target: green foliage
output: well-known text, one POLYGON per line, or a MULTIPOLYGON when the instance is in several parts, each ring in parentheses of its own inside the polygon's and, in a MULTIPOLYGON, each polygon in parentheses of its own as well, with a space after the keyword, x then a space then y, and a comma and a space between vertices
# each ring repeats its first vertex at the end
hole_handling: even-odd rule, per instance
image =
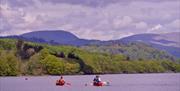
POLYGON ((77 63, 70 63, 66 62, 65 65, 65 74, 77 74, 79 72, 80 68, 79 64, 77 63))
POLYGON ((0 51, 1 49, 4 50, 11 50, 16 48, 15 43, 17 42, 15 40, 9 39, 0 39, 0 51))
POLYGON ((0 76, 13 76, 18 75, 18 61, 16 57, 15 57, 13 52, 11 51, 1 51, 0 56, 0 76))
POLYGON ((26 67, 27 71, 26 69, 27 74, 32 75, 42 75, 43 74, 42 63, 41 65, 39 55, 35 54, 37 55, 32 56, 29 61, 27 65, 27 69, 26 67))
POLYGON ((120 54, 125 55, 127 60, 132 60, 130 59, 135 60, 174 60, 174 58, 170 55, 163 51, 161 51, 149 46, 149 45, 139 42, 135 43, 119 44, 120 45, 116 44, 108 45, 94 46, 88 45, 90 46, 85 46, 81 47, 82 49, 95 53, 93 52, 103 53, 116 54, 120 54))
POLYGON ((168 71, 180 72, 180 64, 178 63, 173 62, 169 61, 162 61, 161 64, 164 68, 168 71))
POLYGON ((175 72, 180 72, 180 64, 176 64, 175 67, 175 72))
POLYGON ((39 55, 40 59, 41 60, 45 59, 49 54, 50 56, 49 50, 45 48, 46 49, 41 50, 39 54, 41 55, 39 55))
POLYGON ((126 56, 118 54, 113 54, 115 55, 110 55, 111 59, 111 60, 116 61, 125 61, 127 59, 126 56))
POLYGON ((41 61, 42 65, 43 65, 43 69, 47 71, 47 74, 55 75, 64 74, 65 72, 65 65, 63 60, 59 59, 54 56, 50 55, 48 55, 45 59, 41 61))
MULTIPOLYGON (((33 55, 29 56, 29 59, 22 59, 17 56, 18 50, 22 50, 22 46, 20 44, 19 47, 15 46, 17 42, 15 41, 17 40, 5 39, 0 39, 0 76, 4 76, 25 75, 47 75, 45 74, 51 75, 74 74, 95 74, 118 73, 148 73, 171 72, 180 72, 180 62, 167 59, 161 55, 165 52, 159 53, 157 50, 146 47, 144 49, 144 45, 140 44, 133 44, 113 46, 99 46, 99 48, 96 47, 98 46, 89 47, 85 48, 86 49, 90 48, 91 51, 83 50, 85 49, 83 48, 74 47, 70 46, 53 46, 45 44, 39 44, 28 42, 23 42, 29 46, 29 45, 34 47, 33 48, 43 47, 43 49, 36 52, 33 55), (148 54, 147 51, 153 55, 148 54), (119 54, 118 53, 118 52, 124 52, 119 54), (127 55, 122 54, 125 53, 127 53, 127 55), (138 58, 133 58, 135 57, 140 57, 138 58), (138 50, 138 49, 142 49, 143 50, 138 50), (108 51, 112 51, 112 53, 110 52, 108 51)), ((30 54, 33 52, 29 49, 26 53, 30 54)))
POLYGON ((9 71, 9 66, 5 60, 4 59, 0 59, 0 76, 4 76, 8 75, 9 71))
POLYGON ((116 63, 118 62, 114 63, 114 67, 116 67, 118 69, 117 72, 122 73, 155 73, 164 72, 165 70, 160 64, 159 62, 155 61, 119 61, 121 62, 116 63))

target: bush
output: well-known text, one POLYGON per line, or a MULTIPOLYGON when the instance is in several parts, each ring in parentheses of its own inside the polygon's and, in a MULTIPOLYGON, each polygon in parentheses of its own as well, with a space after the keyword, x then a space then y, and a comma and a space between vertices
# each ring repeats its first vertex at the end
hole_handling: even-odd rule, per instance
POLYGON ((18 61, 14 54, 14 52, 10 51, 3 51, 5 52, 1 52, 0 57, 0 76, 14 76, 18 75, 19 72, 17 71, 19 71, 18 66, 18 61))
POLYGON ((161 64, 167 71, 176 71, 176 66, 175 68, 176 64, 170 61, 162 61, 161 64))
POLYGON ((46 74, 57 75, 64 74, 65 72, 65 66, 64 61, 63 61, 60 59, 59 59, 56 57, 52 55, 48 55, 45 59, 40 62, 42 63, 44 70, 48 73, 46 74))
POLYGON ((179 73, 180 71, 180 64, 176 64, 175 67, 176 70, 174 71, 177 72, 179 73))

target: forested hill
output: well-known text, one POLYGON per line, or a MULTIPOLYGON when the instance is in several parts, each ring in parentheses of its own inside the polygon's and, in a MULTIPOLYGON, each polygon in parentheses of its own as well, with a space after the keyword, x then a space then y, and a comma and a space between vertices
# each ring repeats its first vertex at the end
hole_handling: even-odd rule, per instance
POLYGON ((101 46, 118 44, 129 43, 129 44, 133 42, 144 43, 145 43, 156 49, 165 51, 166 52, 175 57, 180 58, 180 37, 179 38, 180 32, 169 33, 161 34, 152 34, 148 33, 144 34, 138 34, 130 36, 115 40, 104 41, 98 40, 90 40, 78 38, 77 36, 72 33, 66 31, 60 30, 40 30, 42 31, 37 31, 26 33, 16 36, 7 36, 1 37, 0 35, 0 38, 7 38, 18 39, 22 39, 28 41, 39 43, 42 43, 56 45, 68 45, 77 46, 94 45, 99 45, 101 46))
MULTIPOLYGON (((180 67, 179 60, 171 60, 171 57, 166 57, 160 58, 164 55, 163 54, 152 59, 146 58, 141 58, 143 59, 137 58, 133 58, 131 53, 127 54, 130 55, 130 56, 128 56, 123 53, 112 53, 108 51, 107 52, 101 51, 103 52, 96 51, 100 49, 98 47, 93 49, 95 50, 94 51, 90 51, 86 49, 77 47, 69 46, 54 46, 46 44, 42 44, 24 41, 22 40, 13 39, 9 39, 3 38, 4 39, 0 39, 0 76, 5 76, 28 75, 46 75, 79 74, 95 74, 118 73, 147 73, 170 72, 180 72, 180 67)), ((129 47, 125 47, 122 51, 127 52, 132 52, 138 54, 138 52, 133 50, 138 50, 135 48, 130 46, 134 46, 137 44, 128 44, 129 47)), ((150 52, 152 52, 151 48, 147 50, 143 49, 147 54, 149 50, 150 52)), ((154 55, 161 53, 154 49, 154 51, 156 51, 154 55)), ((123 47, 122 44, 121 46, 117 46, 117 48, 122 47, 123 47)), ((150 55, 145 55, 148 56, 150 55)))
POLYGON ((128 43, 116 43, 118 44, 114 43, 109 45, 93 45, 81 46, 82 49, 92 52, 108 53, 111 54, 118 54, 125 55, 130 60, 148 60, 146 59, 151 60, 169 60, 174 61, 177 59, 175 58, 166 52, 165 51, 161 51, 146 44, 141 42, 130 42, 128 43))
POLYGON ((176 57, 180 58, 180 32, 172 32, 172 33, 156 34, 139 34, 126 37, 119 40, 119 41, 132 42, 137 42, 137 41, 145 43, 152 46, 152 47, 156 48, 160 50, 163 50, 167 52, 176 57))

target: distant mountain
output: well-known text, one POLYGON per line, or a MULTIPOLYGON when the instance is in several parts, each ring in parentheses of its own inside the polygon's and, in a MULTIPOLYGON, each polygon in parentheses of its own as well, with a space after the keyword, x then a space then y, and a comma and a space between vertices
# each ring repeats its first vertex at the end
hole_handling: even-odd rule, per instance
POLYGON ((163 50, 175 56, 180 58, 180 32, 174 32, 174 33, 158 34, 139 34, 123 38, 119 40, 115 40, 121 42, 142 42, 147 44, 152 45, 152 47, 162 50, 163 50))
POLYGON ((25 38, 29 38, 30 39, 31 38, 42 39, 46 41, 50 41, 60 43, 66 43, 71 41, 75 41, 79 39, 74 35, 68 32, 64 31, 37 31, 35 32, 31 32, 20 35, 21 36, 25 38))
POLYGON ((7 36, 2 38, 11 38, 22 39, 28 41, 41 43, 45 43, 59 45, 68 45, 79 46, 86 45, 90 44, 94 42, 99 42, 99 40, 89 40, 81 39, 76 36, 73 34, 72 33, 61 30, 55 30, 47 31, 49 30, 45 30, 41 31, 37 31, 21 34, 23 35, 15 36, 7 36))

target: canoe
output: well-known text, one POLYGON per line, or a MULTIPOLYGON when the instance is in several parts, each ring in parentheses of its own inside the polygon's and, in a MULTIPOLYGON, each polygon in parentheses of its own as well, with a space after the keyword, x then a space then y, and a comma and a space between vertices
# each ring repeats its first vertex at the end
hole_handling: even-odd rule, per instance
POLYGON ((108 82, 101 82, 97 83, 93 83, 93 86, 109 86, 111 84, 108 82))

